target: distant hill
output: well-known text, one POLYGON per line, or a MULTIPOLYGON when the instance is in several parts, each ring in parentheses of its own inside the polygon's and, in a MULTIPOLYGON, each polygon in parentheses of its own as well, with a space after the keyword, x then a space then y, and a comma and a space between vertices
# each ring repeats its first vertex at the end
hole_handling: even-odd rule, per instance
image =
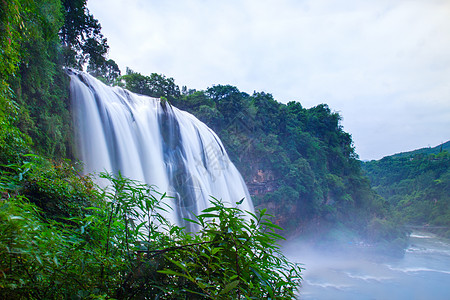
POLYGON ((385 157, 381 159, 362 163, 362 167, 369 179, 374 190, 391 204, 400 218, 405 222, 412 225, 424 225, 437 228, 443 235, 450 237, 450 141, 433 148, 424 148, 385 157))
POLYGON ((398 153, 390 156, 394 158, 407 157, 413 156, 417 154, 427 154, 425 155, 432 154, 437 154, 442 151, 446 150, 446 151, 450 152, 450 140, 433 148, 430 147, 422 148, 416 150, 405 152, 398 153))

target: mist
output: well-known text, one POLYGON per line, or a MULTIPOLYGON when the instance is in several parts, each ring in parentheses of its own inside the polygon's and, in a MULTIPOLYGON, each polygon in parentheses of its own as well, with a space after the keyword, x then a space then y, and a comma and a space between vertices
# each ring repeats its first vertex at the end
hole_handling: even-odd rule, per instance
POLYGON ((289 240, 284 243, 283 250, 286 256, 293 261, 303 265, 303 283, 300 289, 298 298, 303 300, 320 299, 449 299, 450 293, 450 244, 448 240, 439 237, 431 233, 418 231, 411 234, 404 255, 398 255, 394 253, 374 251, 371 244, 344 242, 340 244, 334 243, 325 243, 313 244, 304 240, 289 240))

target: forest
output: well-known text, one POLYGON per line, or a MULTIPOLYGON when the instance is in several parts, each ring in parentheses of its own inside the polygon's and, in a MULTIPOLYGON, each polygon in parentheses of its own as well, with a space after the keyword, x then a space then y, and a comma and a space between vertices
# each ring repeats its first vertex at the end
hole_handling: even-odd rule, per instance
POLYGON ((392 208, 398 213, 404 223, 409 225, 420 226, 450 238, 450 155, 448 151, 450 147, 450 141, 433 148, 425 148, 385 157, 381 160, 365 162, 362 165, 365 172, 370 179, 374 190, 391 204, 392 208))
MULTIPOLYGON (((396 220, 397 213, 391 209, 404 202, 392 200, 380 187, 375 192, 363 172, 350 135, 342 129, 339 115, 324 103, 305 109, 299 102, 281 103, 265 92, 244 93, 234 86, 217 84, 201 92, 176 85, 174 79, 161 74, 143 75, 130 69, 123 75, 114 61, 107 56, 109 47, 98 22, 87 9, 85 0, 46 0, 40 1, 12 0, 0 2, 0 193, 0 296, 12 298, 56 299, 69 297, 93 299, 151 297, 170 299, 194 295, 202 299, 259 299, 267 297, 274 299, 292 299, 301 279, 301 268, 284 258, 278 244, 282 227, 291 235, 325 236, 332 241, 340 238, 332 231, 337 228, 348 230, 356 237, 378 245, 392 245, 401 252, 405 248, 406 233, 396 220), (69 97, 69 81, 64 68, 84 69, 107 84, 121 86, 134 92, 160 98, 168 103, 193 114, 216 132, 222 140, 231 158, 243 176, 259 211, 247 222, 239 209, 224 207, 218 199, 212 199, 213 206, 193 220, 202 230, 194 234, 164 221, 158 213, 160 201, 166 194, 116 174, 102 174, 114 189, 110 190, 97 188, 89 175, 80 175, 82 169, 76 155, 69 97), (162 233, 153 222, 140 219, 133 207, 138 207, 167 228, 162 233), (147 235, 143 236, 141 228, 146 228, 147 235), (141 222, 130 222, 132 217, 141 222), (213 216, 217 222, 208 221, 213 216)), ((435 186, 449 179, 437 171, 427 175, 435 186)), ((449 160, 444 152, 422 166, 432 169, 434 160, 449 160)), ((404 220, 422 222, 428 215, 404 220)), ((419 203, 418 197, 411 196, 411 203, 419 203)), ((436 224, 442 224, 430 209, 436 224)))

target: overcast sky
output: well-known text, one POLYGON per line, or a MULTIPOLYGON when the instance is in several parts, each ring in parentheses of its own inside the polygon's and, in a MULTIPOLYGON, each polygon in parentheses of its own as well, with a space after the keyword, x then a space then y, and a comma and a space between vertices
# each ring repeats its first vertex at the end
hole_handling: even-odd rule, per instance
POLYGON ((175 79, 176 84, 190 88, 205 89, 215 84, 231 84, 250 94, 257 90, 271 93, 279 102, 298 101, 306 108, 325 103, 342 115, 344 130, 352 135, 360 159, 379 159, 387 155, 429 146, 435 146, 450 139, 450 0, 341 0, 252 0, 242 1, 232 0, 214 1, 202 0, 168 1, 146 0, 88 0, 88 7, 101 24, 110 46, 109 57, 115 60, 124 74, 126 66, 145 75, 155 72, 175 79))

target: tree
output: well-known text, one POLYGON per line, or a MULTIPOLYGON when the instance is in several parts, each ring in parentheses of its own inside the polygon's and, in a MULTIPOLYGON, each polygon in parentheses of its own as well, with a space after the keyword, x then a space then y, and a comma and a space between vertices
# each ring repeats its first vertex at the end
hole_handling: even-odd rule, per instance
POLYGON ((88 61, 95 69, 107 62, 105 58, 109 48, 107 44, 107 40, 101 32, 101 24, 92 16, 86 6, 88 1, 84 0, 62 0, 62 4, 64 9, 65 14, 64 23, 59 33, 63 47, 65 65, 81 69, 88 61))
POLYGON ((153 73, 149 76, 145 76, 128 68, 127 67, 126 75, 124 75, 119 79, 125 82, 125 88, 133 92, 158 98, 163 97, 167 98, 169 100, 178 99, 181 95, 179 87, 175 83, 173 78, 168 78, 164 75, 153 73))
POLYGON ((106 84, 110 85, 115 84, 117 80, 120 76, 121 72, 118 66, 114 60, 110 59, 103 62, 105 63, 101 62, 100 65, 95 64, 95 62, 91 61, 89 63, 87 70, 90 74, 105 82, 106 84))
POLYGON ((245 93, 240 92, 237 87, 229 85, 216 85, 207 89, 206 94, 213 99, 216 104, 217 109, 224 115, 224 117, 230 120, 234 119, 241 112, 243 112, 245 99, 249 97, 249 95, 245 93))

